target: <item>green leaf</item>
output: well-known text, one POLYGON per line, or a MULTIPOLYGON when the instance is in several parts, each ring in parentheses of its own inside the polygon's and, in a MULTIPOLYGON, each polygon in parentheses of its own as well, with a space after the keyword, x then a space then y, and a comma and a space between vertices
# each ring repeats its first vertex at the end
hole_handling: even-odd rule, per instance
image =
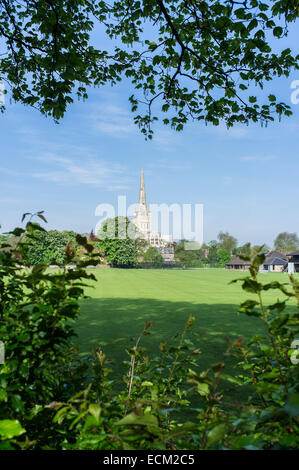
POLYGON ((18 436, 24 433, 25 429, 23 428, 18 420, 1 420, 0 423, 0 435, 2 439, 10 439, 14 437, 18 436))
POLYGON ((2 389, 0 389, 0 402, 2 401, 7 402, 8 398, 8 395, 6 391, 2 389))
POLYGON ((242 287, 245 291, 252 293, 258 293, 261 289, 262 291, 262 285, 258 282, 253 279, 248 278, 244 280, 242 287))
POLYGON ((90 404, 88 410, 90 414, 94 417, 97 423, 99 422, 99 418, 101 413, 101 407, 99 405, 95 404, 90 404))
POLYGON ((289 415, 290 414, 291 416, 298 417, 299 415, 299 393, 292 393, 289 398, 287 404, 285 405, 285 409, 289 415))
POLYGON ((190 316, 185 326, 186 329, 190 328, 194 323, 195 321, 195 317, 191 316, 190 316))
POLYGON ((141 384, 142 387, 153 387, 154 384, 152 382, 148 381, 143 381, 141 384))
POLYGON ((116 423, 116 425, 121 425, 119 426, 128 425, 136 425, 147 426, 151 427, 158 428, 158 420, 155 416, 150 414, 138 415, 134 413, 130 413, 116 423))
POLYGON ((283 28, 279 26, 278 26, 274 28, 273 31, 273 35, 277 37, 280 37, 283 33, 283 28))
POLYGON ((24 213, 22 216, 21 222, 23 222, 27 215, 31 215, 31 213, 24 213))
POLYGON ((236 385, 241 386, 243 385, 243 382, 235 377, 225 374, 222 374, 221 377, 223 379, 227 381, 236 385))
POLYGON ((208 433, 207 440, 207 447, 211 447, 213 445, 217 443, 223 439, 226 433, 226 425, 224 424, 219 424, 221 425, 217 425, 208 433))
POLYGON ((205 396, 209 394, 209 388, 208 384, 204 383, 198 383, 197 388, 198 393, 202 396, 205 396))
POLYGON ((42 215, 42 212, 41 212, 37 214, 39 218, 41 218, 44 222, 48 223, 47 222, 46 218, 42 215))

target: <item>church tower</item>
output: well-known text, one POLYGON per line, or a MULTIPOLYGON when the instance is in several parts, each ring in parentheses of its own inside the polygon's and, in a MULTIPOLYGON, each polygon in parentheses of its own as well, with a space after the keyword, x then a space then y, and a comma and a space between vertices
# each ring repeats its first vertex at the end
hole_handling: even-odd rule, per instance
POLYGON ((148 240, 150 236, 151 228, 151 216, 150 211, 147 210, 146 199, 146 194, 144 180, 144 175, 142 167, 141 173, 140 186, 139 197, 139 201, 137 210, 134 214, 134 220, 133 218, 134 223, 142 234, 148 240))
POLYGON ((135 225, 144 238, 149 244, 151 246, 156 248, 161 254, 165 262, 174 262, 174 246, 172 242, 172 235, 165 235, 163 236, 159 233, 152 232, 152 220, 151 211, 147 209, 146 198, 146 193, 145 189, 143 167, 141 173, 140 184, 139 197, 139 201, 137 205, 137 210, 134 212, 133 221, 135 225))

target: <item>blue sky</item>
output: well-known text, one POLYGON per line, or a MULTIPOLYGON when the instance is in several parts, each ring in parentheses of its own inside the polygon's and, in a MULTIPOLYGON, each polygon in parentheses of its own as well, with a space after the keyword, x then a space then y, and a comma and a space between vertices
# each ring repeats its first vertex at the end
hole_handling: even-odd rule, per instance
MULTIPOLYGON (((48 228, 70 229, 86 233, 96 225, 95 207, 101 203, 116 204, 118 195, 127 195, 128 205, 137 201, 141 166, 144 170, 148 203, 204 203, 204 241, 216 238, 219 231, 228 231, 236 237, 240 243, 251 242, 272 244, 274 238, 280 231, 299 232, 298 138, 299 132, 299 105, 291 105, 291 82, 299 79, 299 71, 287 79, 276 80, 266 86, 265 95, 273 93, 292 106, 294 116, 263 128, 259 124, 234 128, 228 131, 224 126, 216 127, 190 122, 180 134, 159 123, 154 127, 155 134, 153 141, 145 141, 133 121, 128 100, 132 90, 126 81, 117 87, 107 87, 90 90, 87 102, 75 102, 69 109, 64 119, 58 125, 35 110, 7 101, 7 110, 0 118, 1 155, 0 162, 0 223, 4 232, 19 224, 23 212, 44 210, 48 221, 48 228)), ((296 45, 295 29, 288 40, 290 45, 296 45)))

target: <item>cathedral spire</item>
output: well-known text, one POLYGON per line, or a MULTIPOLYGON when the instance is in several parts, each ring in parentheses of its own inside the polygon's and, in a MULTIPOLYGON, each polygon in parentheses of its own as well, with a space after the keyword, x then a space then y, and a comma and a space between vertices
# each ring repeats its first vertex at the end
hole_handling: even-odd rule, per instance
POLYGON ((146 197, 144 181, 144 176, 143 169, 142 167, 141 173, 140 186, 139 201, 139 205, 142 205, 146 207, 146 197))

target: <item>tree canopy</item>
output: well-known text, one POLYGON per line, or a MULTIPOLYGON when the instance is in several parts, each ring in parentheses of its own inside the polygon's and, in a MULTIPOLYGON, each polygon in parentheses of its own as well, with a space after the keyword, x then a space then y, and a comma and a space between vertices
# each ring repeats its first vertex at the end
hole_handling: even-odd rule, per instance
POLYGON ((161 110, 165 113, 164 123, 180 131, 189 118, 217 125, 222 121, 229 127, 237 123, 272 121, 275 116, 291 115, 290 107, 279 101, 273 93, 261 96, 251 85, 256 85, 258 90, 275 77, 288 76, 293 68, 298 69, 298 59, 289 48, 276 48, 274 39, 280 40, 288 34, 288 25, 299 17, 298 0, 200 0, 120 0, 109 3, 102 0, 21 0, 17 2, 10 0, 2 0, 0 4, 0 34, 1 38, 0 75, 14 100, 36 107, 44 114, 60 119, 76 95, 80 98, 88 98, 88 87, 119 83, 124 78, 131 80, 133 93, 130 98, 135 121, 150 138, 152 134, 151 125, 161 110), (98 44, 105 41, 105 36, 111 39, 108 51, 98 44), (160 103, 153 112, 154 102, 160 103), (104 40, 95 40, 100 35, 104 40))
POLYGON ((217 260, 220 265, 224 265, 229 262, 231 261, 231 257, 230 252, 222 248, 220 248, 217 252, 217 260))
POLYGON ((279 234, 278 234, 274 241, 274 248, 277 250, 281 250, 285 252, 289 252, 294 251, 299 249, 299 239, 296 233, 293 233, 283 232, 279 234))
POLYGON ((186 249, 186 244, 187 240, 181 240, 175 247, 174 256, 176 261, 178 261, 185 267, 190 264, 197 259, 197 251, 195 250, 190 250, 186 249))
POLYGON ((144 254, 143 259, 143 260, 145 263, 149 263, 158 266, 162 266, 164 261, 162 256, 160 252, 158 251, 156 247, 149 247, 144 254))
POLYGON ((233 251, 237 246, 237 239, 231 235, 227 232, 219 232, 218 236, 219 244, 219 248, 223 249, 229 252, 229 253, 233 251))
POLYGON ((139 234, 135 225, 126 217, 119 216, 114 218, 105 220, 102 225, 101 230, 97 233, 97 237, 100 241, 96 242, 96 246, 104 253, 104 256, 110 265, 116 267, 132 267, 137 265, 137 257, 139 253, 138 249, 139 247, 139 234))

